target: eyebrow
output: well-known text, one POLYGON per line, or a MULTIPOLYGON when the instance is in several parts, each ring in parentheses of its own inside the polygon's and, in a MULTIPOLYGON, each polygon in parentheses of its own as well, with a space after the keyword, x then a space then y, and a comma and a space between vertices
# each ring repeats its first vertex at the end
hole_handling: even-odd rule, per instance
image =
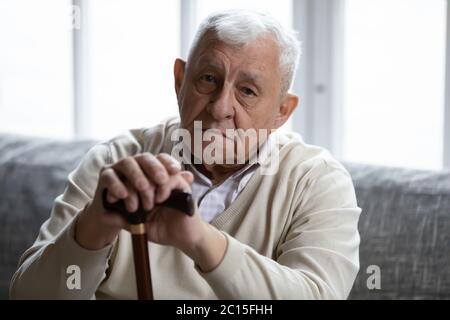
MULTIPOLYGON (((223 69, 223 66, 221 62, 215 58, 210 56, 207 56, 203 58, 198 59, 197 67, 210 66, 216 69, 223 69)), ((254 83, 259 88, 258 84, 259 84, 260 77, 258 74, 248 71, 241 71, 240 69, 239 74, 239 78, 243 80, 244 81, 248 81, 254 83)))
POLYGON ((202 66, 206 65, 211 66, 218 69, 224 68, 222 64, 218 62, 218 60, 212 57, 206 57, 204 58, 200 58, 197 64, 197 66, 202 66))
POLYGON ((250 72, 242 71, 238 74, 240 74, 240 78, 244 79, 243 80, 252 82, 257 83, 259 82, 259 78, 260 78, 257 74, 250 72))

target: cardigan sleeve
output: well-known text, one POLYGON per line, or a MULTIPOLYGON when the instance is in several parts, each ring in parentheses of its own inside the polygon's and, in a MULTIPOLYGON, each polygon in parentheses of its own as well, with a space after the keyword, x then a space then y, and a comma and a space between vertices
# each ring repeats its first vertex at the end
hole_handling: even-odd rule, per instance
POLYGON ((215 269, 203 274, 197 266, 196 269, 207 282, 220 299, 347 299, 359 269, 359 247, 360 239, 357 225, 361 209, 357 206, 353 183, 345 169, 325 164, 315 179, 306 184, 306 190, 299 190, 302 194, 287 235, 279 247, 279 254, 273 259, 260 254, 252 248, 224 232, 228 241, 228 245, 223 259, 215 269))
POLYGON ((103 280, 113 248, 113 244, 99 250, 87 250, 81 247, 74 239, 74 228, 78 215, 93 197, 97 183, 100 170, 110 157, 109 145, 105 143, 97 145, 90 149, 76 169, 69 174, 66 190, 55 199, 50 217, 41 227, 37 240, 20 258, 19 266, 12 279, 10 290, 10 298, 15 299, 92 299, 99 284, 103 280), (78 267, 81 285, 73 287, 68 285, 69 277, 76 272, 73 266, 78 267))

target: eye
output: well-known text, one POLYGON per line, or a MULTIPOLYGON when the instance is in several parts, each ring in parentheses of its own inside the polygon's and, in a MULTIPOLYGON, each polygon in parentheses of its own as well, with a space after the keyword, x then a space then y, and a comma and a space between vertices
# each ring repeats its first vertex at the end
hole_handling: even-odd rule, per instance
POLYGON ((256 93, 251 89, 247 87, 242 87, 241 90, 242 93, 247 96, 256 96, 256 93))
POLYGON ((219 83, 219 79, 214 75, 205 73, 199 77, 195 84, 198 91, 203 94, 208 94, 214 91, 218 87, 219 83))
POLYGON ((200 80, 207 83, 216 83, 216 80, 214 76, 210 74, 207 74, 200 76, 200 80))

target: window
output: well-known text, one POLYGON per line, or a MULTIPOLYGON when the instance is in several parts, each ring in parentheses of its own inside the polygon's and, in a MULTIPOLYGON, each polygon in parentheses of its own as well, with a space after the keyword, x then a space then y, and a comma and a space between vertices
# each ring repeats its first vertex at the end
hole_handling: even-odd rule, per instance
POLYGON ((138 0, 89 0, 89 59, 90 93, 89 102, 90 135, 97 138, 109 138, 131 128, 152 126, 171 115, 178 115, 173 76, 173 63, 179 55, 179 0, 158 1, 138 0))
POLYGON ((276 1, 270 0, 249 0, 245 1, 239 0, 230 0, 226 1, 218 0, 197 0, 197 23, 199 23, 209 14, 216 11, 237 8, 242 9, 259 10, 268 12, 276 18, 287 27, 292 27, 292 0, 280 0, 276 1))
POLYGON ((235 8, 257 9, 269 12, 288 27, 294 26, 299 33, 303 53, 293 91, 300 95, 300 105, 293 118, 282 129, 299 131, 306 142, 329 148, 336 156, 348 161, 429 169, 441 169, 444 165, 444 151, 448 155, 446 166, 450 167, 450 120, 444 121, 445 103, 450 114, 450 87, 444 77, 450 78, 450 53, 446 52, 446 27, 449 31, 447 0, 233 0, 175 0, 159 1, 137 0, 0 0, 0 131, 58 138, 87 137, 97 139, 106 139, 132 128, 154 125, 166 117, 178 115, 173 76, 173 62, 179 56, 186 58, 187 48, 200 21, 213 11, 235 8), (73 29, 73 3, 81 6, 80 32, 73 29))
POLYGON ((73 97, 72 82, 72 55, 71 0, 1 0, 0 5, 0 131, 6 132, 64 138, 71 138, 73 133, 72 118, 72 101, 73 97))
POLYGON ((350 161, 433 169, 440 169, 443 164, 445 51, 446 39, 446 0, 346 0, 344 13, 343 110, 343 157, 350 161))

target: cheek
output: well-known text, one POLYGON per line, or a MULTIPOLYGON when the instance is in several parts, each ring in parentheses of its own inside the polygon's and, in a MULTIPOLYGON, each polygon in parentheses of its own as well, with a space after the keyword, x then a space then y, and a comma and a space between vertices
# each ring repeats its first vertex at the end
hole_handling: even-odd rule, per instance
POLYGON ((183 99, 179 99, 180 109, 180 115, 183 123, 187 124, 195 120, 197 117, 205 108, 209 100, 209 96, 200 94, 196 92, 194 88, 187 88, 183 95, 183 99))
POLYGON ((275 109, 272 105, 265 102, 260 101, 252 107, 248 109, 242 108, 237 108, 235 120, 238 128, 248 129, 249 128, 267 128, 273 120, 275 116, 275 109))
POLYGON ((236 128, 238 128, 246 130, 255 127, 254 124, 253 113, 255 112, 251 112, 246 110, 240 106, 239 106, 235 108, 235 115, 234 120, 236 128))

